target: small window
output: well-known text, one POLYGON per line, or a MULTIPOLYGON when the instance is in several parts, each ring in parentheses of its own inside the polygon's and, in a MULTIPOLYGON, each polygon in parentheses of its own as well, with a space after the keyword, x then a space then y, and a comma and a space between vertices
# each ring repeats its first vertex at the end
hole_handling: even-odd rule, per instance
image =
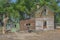
POLYGON ((46 10, 45 8, 42 12, 42 15, 46 16, 46 10))
POLYGON ((30 23, 29 23, 27 24, 26 25, 26 26, 30 26, 30 23))

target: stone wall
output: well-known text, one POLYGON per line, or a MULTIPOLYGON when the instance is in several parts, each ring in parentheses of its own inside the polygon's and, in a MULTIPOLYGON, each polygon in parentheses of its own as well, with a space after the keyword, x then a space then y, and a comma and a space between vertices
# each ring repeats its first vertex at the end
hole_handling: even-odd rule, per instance
POLYGON ((20 31, 24 31, 28 30, 27 26, 28 28, 27 24, 31 24, 30 25, 29 29, 31 30, 35 30, 35 22, 34 18, 30 18, 32 19, 22 20, 20 22, 20 31))

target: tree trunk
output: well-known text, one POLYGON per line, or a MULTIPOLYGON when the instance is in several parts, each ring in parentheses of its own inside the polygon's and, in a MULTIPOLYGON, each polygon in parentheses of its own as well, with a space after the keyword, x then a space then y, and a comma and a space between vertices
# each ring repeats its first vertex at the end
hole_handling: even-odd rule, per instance
POLYGON ((3 26, 2 31, 3 34, 5 34, 6 30, 6 22, 3 26))
POLYGON ((4 35, 6 31, 7 20, 8 22, 8 17, 7 17, 3 19, 3 28, 2 31, 4 35))

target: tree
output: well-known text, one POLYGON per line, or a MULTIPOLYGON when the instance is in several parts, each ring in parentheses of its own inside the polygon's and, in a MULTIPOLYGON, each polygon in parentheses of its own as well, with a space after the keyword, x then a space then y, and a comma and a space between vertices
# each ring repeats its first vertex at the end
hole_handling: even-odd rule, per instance
POLYGON ((0 14, 5 14, 5 13, 8 14, 8 15, 11 19, 15 19, 15 21, 19 20, 19 19, 24 19, 24 14, 26 14, 30 16, 30 14, 33 14, 31 12, 33 12, 34 10, 36 10, 36 4, 39 3, 40 6, 41 7, 45 5, 47 6, 56 12, 54 11, 56 14, 59 14, 59 16, 57 17, 57 15, 56 15, 56 20, 59 20, 60 21, 60 18, 59 18, 60 17, 60 11, 59 10, 60 10, 60 6, 58 6, 59 0, 16 0, 16 2, 13 3, 13 2, 11 2, 11 0, 0 0, 0 14), (18 19, 17 18, 18 18, 18 19), (17 20, 16 19, 17 19, 17 20))

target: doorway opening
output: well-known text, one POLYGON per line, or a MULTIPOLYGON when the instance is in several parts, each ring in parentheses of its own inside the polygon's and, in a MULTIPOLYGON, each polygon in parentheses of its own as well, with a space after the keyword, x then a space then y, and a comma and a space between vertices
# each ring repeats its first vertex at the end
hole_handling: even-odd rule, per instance
POLYGON ((43 23, 43 27, 44 29, 47 28, 47 22, 45 20, 43 23))

